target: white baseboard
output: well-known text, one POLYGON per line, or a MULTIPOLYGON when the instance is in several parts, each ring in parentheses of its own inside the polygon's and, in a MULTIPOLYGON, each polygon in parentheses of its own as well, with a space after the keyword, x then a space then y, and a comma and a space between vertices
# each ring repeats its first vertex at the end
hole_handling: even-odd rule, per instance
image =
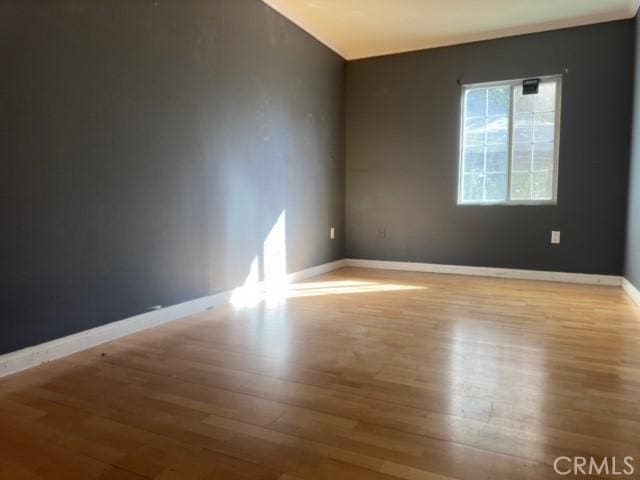
POLYGON ((346 265, 346 259, 341 259, 335 261, 308 268, 297 272, 292 273, 287 275, 287 282, 290 283, 295 282, 316 276, 345 267, 346 265))
POLYGON ((74 334, 0 356, 0 377, 8 375, 105 343, 139 331, 155 327, 183 317, 198 313, 207 309, 222 305, 228 301, 229 295, 227 291, 219 294, 204 297, 156 310, 151 311, 74 334))
POLYGON ((626 278, 622 278, 622 287, 625 291, 637 305, 640 305, 640 291, 630 282, 626 278))
MULTIPOLYGON (((105 325, 13 352, 8 353, 0 356, 0 378, 107 342, 144 330, 151 328, 228 303, 232 295, 232 290, 200 298, 157 310, 151 311, 105 325)), ((293 282, 302 280, 338 269, 345 266, 344 260, 338 260, 296 272, 287 275, 287 282, 293 282)))
POLYGON ((516 279, 546 281, 614 286, 620 286, 622 279, 618 276, 557 272, 499 268, 449 265, 409 262, 387 261, 356 259, 345 259, 346 266, 365 268, 434 273, 492 277, 516 279))

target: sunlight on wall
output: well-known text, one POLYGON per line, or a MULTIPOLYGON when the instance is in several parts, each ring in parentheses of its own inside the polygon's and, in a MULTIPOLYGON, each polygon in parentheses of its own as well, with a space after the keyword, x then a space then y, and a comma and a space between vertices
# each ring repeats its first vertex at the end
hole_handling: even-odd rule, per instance
POLYGON ((234 290, 231 297, 231 303, 236 307, 252 307, 263 301, 267 307, 271 308, 279 305, 289 298, 308 297, 326 295, 402 291, 424 289, 418 286, 350 280, 326 281, 291 284, 291 276, 287 275, 286 242, 286 220, 285 211, 282 211, 263 243, 262 252, 253 259, 249 272, 243 284, 234 290), (264 275, 260 279, 260 268, 262 264, 264 275))
POLYGON ((240 306, 249 306, 254 305, 260 301, 261 293, 261 286, 259 276, 259 260, 257 256, 253 260, 250 267, 250 271, 242 286, 236 288, 233 292, 230 300, 233 305, 240 306))
POLYGON ((287 276, 286 253, 286 213, 282 211, 263 243, 261 254, 257 255, 252 262, 249 273, 242 286, 237 287, 232 293, 231 302, 235 307, 243 307, 252 306, 263 300, 266 300, 270 303, 277 303, 286 296, 287 276), (260 278, 260 263, 262 263, 264 274, 262 282, 260 278))
POLYGON ((263 244, 264 280, 263 286, 267 294, 266 301, 276 301, 281 298, 286 294, 287 281, 286 242, 286 235, 285 212, 283 211, 278 218, 268 235, 263 244))

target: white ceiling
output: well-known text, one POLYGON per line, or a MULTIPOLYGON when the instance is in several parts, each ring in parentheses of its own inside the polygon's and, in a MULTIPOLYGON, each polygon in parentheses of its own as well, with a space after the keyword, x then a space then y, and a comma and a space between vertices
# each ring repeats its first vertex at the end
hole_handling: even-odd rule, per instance
POLYGON ((346 59, 353 59, 428 48, 575 26, 633 17, 638 9, 640 0, 262 0, 346 59))

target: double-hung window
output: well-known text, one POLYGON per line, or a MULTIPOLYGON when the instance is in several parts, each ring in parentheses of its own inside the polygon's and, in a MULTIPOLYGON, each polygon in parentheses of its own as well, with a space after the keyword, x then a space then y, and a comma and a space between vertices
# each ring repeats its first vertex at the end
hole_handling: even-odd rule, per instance
POLYGON ((517 80, 467 85, 462 87, 462 106, 460 144, 460 162, 458 203, 464 204, 556 204, 561 94, 561 77, 555 76, 529 80, 517 80))

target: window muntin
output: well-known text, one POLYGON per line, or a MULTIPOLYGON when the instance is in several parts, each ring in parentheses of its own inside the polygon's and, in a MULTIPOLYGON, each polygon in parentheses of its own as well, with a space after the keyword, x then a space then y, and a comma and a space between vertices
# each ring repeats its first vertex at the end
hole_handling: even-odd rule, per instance
POLYGON ((462 103, 459 204, 526 203, 552 203, 556 202, 559 119, 561 81, 560 77, 547 77, 540 80, 538 94, 522 95, 522 80, 463 86, 462 103))

